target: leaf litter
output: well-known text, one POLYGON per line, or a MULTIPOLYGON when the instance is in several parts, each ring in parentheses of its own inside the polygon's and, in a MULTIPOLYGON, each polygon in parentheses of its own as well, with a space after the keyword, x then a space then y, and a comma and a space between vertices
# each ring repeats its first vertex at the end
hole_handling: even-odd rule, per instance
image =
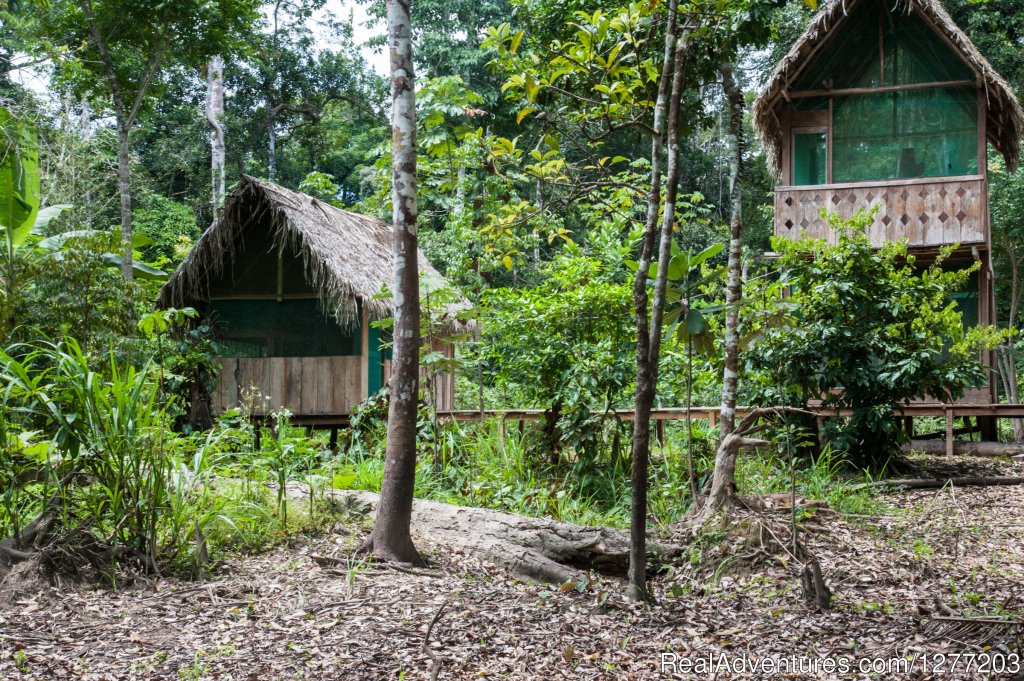
MULTIPOLYGON (((785 528, 791 510, 762 502, 757 510, 740 509, 729 518, 733 527, 714 541, 700 540, 668 565, 655 565, 651 586, 658 603, 650 606, 624 601, 622 581, 599 576, 559 586, 525 583, 467 553, 416 538, 433 563, 428 570, 399 570, 352 556, 353 539, 346 529, 262 554, 231 557, 208 581, 193 582, 164 578, 120 589, 28 583, 6 584, 6 603, 0 611, 0 678, 109 680, 132 679, 563 679, 767 678, 763 673, 746 671, 688 675, 661 669, 663 653, 689 659, 840 658, 889 660, 927 654, 1020 654, 1024 613, 1024 491, 1023 487, 947 488, 882 494, 889 513, 855 517, 812 507, 800 524, 800 540, 818 560, 833 597, 831 609, 813 612, 801 599, 799 565, 781 551, 752 550, 742 528, 754 522, 785 528)), ((775 678, 1016 678, 1012 675, 929 674, 918 669, 905 674, 799 672, 775 678)), ((944 477, 971 467, 989 473, 1018 474, 1020 465, 932 458, 922 463, 944 477)))

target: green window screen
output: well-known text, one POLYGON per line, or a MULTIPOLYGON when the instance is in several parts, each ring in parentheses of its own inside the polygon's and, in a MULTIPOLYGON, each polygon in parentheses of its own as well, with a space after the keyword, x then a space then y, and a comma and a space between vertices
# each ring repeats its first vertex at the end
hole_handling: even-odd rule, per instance
POLYGON ((946 45, 933 29, 915 12, 899 8, 893 9, 886 3, 868 0, 838 27, 813 61, 793 85, 798 91, 837 88, 866 87, 975 79, 972 70, 962 58, 946 45))
POLYGON ((227 357, 292 357, 315 356, 356 356, 361 354, 359 330, 343 331, 333 319, 324 313, 317 299, 279 301, 269 300, 213 300, 206 305, 205 314, 216 330, 220 346, 219 355, 227 357))
POLYGON ((833 178, 834 182, 965 175, 978 173, 977 91, 970 88, 936 88, 930 89, 873 94, 836 98, 833 107, 833 178))
POLYGON ((973 272, 970 277, 964 290, 953 293, 952 297, 962 315, 962 321, 965 329, 969 329, 977 326, 979 322, 978 272, 973 272))
POLYGON ((383 382, 383 359, 381 349, 381 330, 371 324, 368 330, 368 383, 367 387, 369 396, 376 394, 382 388, 383 382))
POLYGON ((813 132, 811 133, 795 133, 793 141, 793 185, 817 185, 826 183, 826 132, 813 132))

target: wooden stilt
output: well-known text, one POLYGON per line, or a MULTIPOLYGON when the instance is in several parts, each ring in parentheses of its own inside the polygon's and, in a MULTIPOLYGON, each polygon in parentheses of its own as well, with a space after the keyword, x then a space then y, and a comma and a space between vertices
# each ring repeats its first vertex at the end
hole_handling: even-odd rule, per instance
POLYGON ((904 416, 903 421, 904 429, 909 439, 913 439, 914 433, 913 417, 909 416, 904 416))
POLYGON ((990 442, 998 442, 999 439, 998 434, 997 420, 995 416, 978 416, 977 420, 980 438, 981 441, 990 442))
POLYGON ((947 409, 945 413, 946 423, 946 456, 952 456, 954 451, 954 418, 952 410, 947 409))
POLYGON ((660 447, 664 447, 666 442, 666 438, 665 421, 660 419, 656 421, 656 431, 657 437, 660 447))
POLYGON ((336 453, 338 449, 338 444, 339 426, 332 426, 330 430, 329 447, 331 451, 336 453))

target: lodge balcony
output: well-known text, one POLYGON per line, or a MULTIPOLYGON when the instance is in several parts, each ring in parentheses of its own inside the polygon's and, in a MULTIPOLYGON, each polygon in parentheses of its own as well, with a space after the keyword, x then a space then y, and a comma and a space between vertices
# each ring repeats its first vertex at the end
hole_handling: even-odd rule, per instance
POLYGON ((983 175, 966 175, 953 177, 901 179, 802 186, 778 186, 775 191, 775 214, 774 235, 789 239, 814 238, 836 243, 836 235, 821 214, 822 207, 847 219, 860 208, 880 205, 867 232, 871 241, 875 245, 906 238, 910 247, 934 249, 941 245, 957 243, 962 246, 981 245, 987 242, 986 184, 983 175))

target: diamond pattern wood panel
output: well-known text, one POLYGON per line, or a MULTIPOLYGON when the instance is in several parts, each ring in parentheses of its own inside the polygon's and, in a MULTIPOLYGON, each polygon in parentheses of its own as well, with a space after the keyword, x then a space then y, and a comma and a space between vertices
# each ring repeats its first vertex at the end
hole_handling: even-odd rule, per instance
POLYGON ((785 187, 777 189, 775 195, 775 235, 788 239, 811 238, 827 239, 834 244, 837 238, 820 215, 822 207, 847 219, 858 209, 878 204, 879 208, 869 229, 869 237, 875 245, 907 237, 911 246, 935 246, 953 243, 982 243, 985 239, 983 215, 986 208, 984 185, 981 179, 950 179, 931 182, 899 185, 891 182, 875 185, 859 183, 851 186, 799 187, 785 187))

